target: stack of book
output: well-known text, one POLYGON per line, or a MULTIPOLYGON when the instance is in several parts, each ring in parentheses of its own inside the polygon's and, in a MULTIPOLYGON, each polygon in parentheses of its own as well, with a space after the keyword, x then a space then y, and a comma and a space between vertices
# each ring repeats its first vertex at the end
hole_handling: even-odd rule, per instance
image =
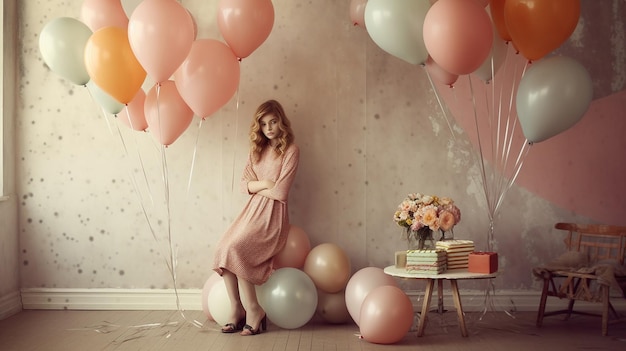
POLYGON ((413 273, 434 274, 439 274, 446 271, 447 267, 446 251, 437 249, 428 249, 426 250, 408 250, 406 256, 406 270, 413 273))
POLYGON ((438 249, 445 250, 447 254, 447 269, 451 270, 454 269, 468 269, 469 254, 474 252, 475 247, 473 241, 469 240, 463 240, 457 239, 453 240, 440 241, 436 242, 436 248, 438 249))

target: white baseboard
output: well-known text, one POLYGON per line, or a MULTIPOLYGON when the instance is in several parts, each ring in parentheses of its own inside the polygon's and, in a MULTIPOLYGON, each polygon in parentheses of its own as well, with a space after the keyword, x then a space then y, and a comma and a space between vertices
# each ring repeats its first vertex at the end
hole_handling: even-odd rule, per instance
POLYGON ((0 297, 0 320, 4 319, 17 313, 22 310, 22 303, 21 303, 19 291, 16 291, 0 297))
MULTIPOLYGON (((55 289, 33 288, 21 290, 21 300, 23 309, 80 310, 202 310, 202 289, 178 289, 177 293, 172 289, 55 289)), ((460 290, 462 307, 465 312, 496 311, 522 312, 537 311, 541 294, 537 291, 521 291, 503 290, 493 291, 487 296, 485 291, 475 290, 460 290)), ((416 312, 421 310, 423 299, 423 291, 414 290, 406 292, 412 301, 416 312)), ((568 300, 558 300, 551 297, 548 304, 548 310, 560 309, 566 306, 568 300)), ((600 304, 576 302, 577 310, 599 311, 600 304)), ((454 309, 453 299, 449 289, 444 289, 443 300, 445 309, 454 309)), ((622 311, 626 310, 626 299, 616 296, 611 300, 615 308, 622 311)), ((435 290, 432 297, 431 307, 437 306, 438 301, 435 290)), ((19 308, 19 298, 12 298, 17 301, 19 308)), ((0 302, 0 308, 4 305, 0 302)), ((15 301, 11 304, 16 305, 15 301)))
POLYGON ((157 289, 58 289, 33 288, 21 290, 23 309, 82 310, 202 310, 201 289, 157 289))

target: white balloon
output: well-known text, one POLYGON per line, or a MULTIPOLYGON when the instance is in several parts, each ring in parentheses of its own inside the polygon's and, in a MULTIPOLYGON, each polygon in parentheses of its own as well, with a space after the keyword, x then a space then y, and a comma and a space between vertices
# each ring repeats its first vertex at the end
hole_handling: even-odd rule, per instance
POLYGON ((492 21, 493 31, 493 41, 491 50, 488 56, 478 69, 473 72, 473 74, 485 82, 489 82, 498 71, 506 58, 508 48, 508 44, 502 39, 500 37, 491 16, 491 11, 487 8, 487 13, 492 21))
POLYGON ((574 59, 563 56, 554 56, 534 62, 521 79, 516 97, 516 104, 519 121, 524 135, 529 142, 541 142, 570 128, 582 118, 590 105, 593 95, 593 86, 591 78, 587 70, 574 59))
POLYGON ((116 115, 122 111, 125 105, 119 102, 114 98, 105 92, 91 79, 86 85, 90 93, 93 98, 106 112, 111 114, 116 115))
POLYGON ((209 311, 216 323, 223 326, 224 325, 233 322, 229 320, 232 313, 231 306, 226 287, 225 283, 223 279, 215 282, 209 293, 208 298, 208 305, 209 311))
POLYGON ((44 26, 39 37, 39 48, 45 63, 49 66, 51 70, 77 85, 85 85, 90 79, 84 61, 84 52, 87 42, 91 36, 92 32, 87 25, 76 19, 68 17, 60 17, 52 20, 44 26))
POLYGON ((298 269, 290 267, 277 269, 264 284, 257 287, 257 296, 259 303, 265 311, 268 319, 274 324, 285 329, 296 329, 306 324, 312 318, 316 311, 318 299, 317 290, 311 278, 305 273, 298 269))
POLYGON ((429 0, 367 0, 364 16, 366 29, 373 41, 382 49, 388 53, 412 64, 422 64, 426 61, 428 54, 423 38, 423 25, 426 14, 431 6, 429 0))

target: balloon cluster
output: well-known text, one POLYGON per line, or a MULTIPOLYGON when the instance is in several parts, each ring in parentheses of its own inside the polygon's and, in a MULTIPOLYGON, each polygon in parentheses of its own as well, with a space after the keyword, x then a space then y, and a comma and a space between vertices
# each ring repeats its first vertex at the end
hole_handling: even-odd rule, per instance
MULTIPOLYGON (((308 323, 316 313, 325 321, 332 324, 347 323, 351 318, 359 327, 364 339, 371 342, 384 344, 395 343, 405 336, 413 323, 413 307, 408 297, 398 286, 394 278, 384 273, 381 268, 373 267, 363 268, 351 276, 351 264, 348 256, 338 245, 331 243, 323 243, 312 248, 307 234, 301 227, 291 225, 286 246, 274 259, 275 270, 265 284, 256 287, 258 300, 272 323, 284 329, 296 329, 308 323)), ((202 308, 207 318, 223 325, 229 322, 230 310, 230 303, 223 280, 220 276, 214 273, 207 280, 202 291, 202 308)))
POLYGON ((94 99, 106 112, 116 115, 127 107, 121 119, 125 125, 139 131, 149 130, 160 143, 166 146, 171 144, 188 128, 195 114, 204 120, 218 110, 232 98, 238 88, 240 77, 239 61, 248 56, 261 45, 270 34, 274 21, 274 10, 271 0, 220 0, 217 19, 219 29, 226 43, 213 39, 197 39, 197 24, 191 13, 176 0, 143 0, 128 18, 120 0, 84 0, 81 9, 81 21, 71 17, 56 18, 45 25, 40 34, 39 45, 43 59, 51 70, 75 84, 86 86, 94 99), (148 76, 155 83, 147 94, 141 89, 148 76))
MULTIPOLYGON (((356 25, 364 27, 372 40, 384 51, 409 63, 423 66, 435 81, 452 87, 460 75, 474 75, 488 84, 506 59, 507 46, 511 45, 531 63, 543 58, 567 40, 577 26, 580 14, 580 0, 433 0, 404 1, 400 0, 352 0, 350 6, 350 19, 356 25)), ((560 58, 551 63, 535 62, 520 83, 516 99, 517 112, 524 135, 529 142, 540 142, 566 130, 579 121, 587 110, 592 98, 592 82, 584 67, 572 59, 560 58)))

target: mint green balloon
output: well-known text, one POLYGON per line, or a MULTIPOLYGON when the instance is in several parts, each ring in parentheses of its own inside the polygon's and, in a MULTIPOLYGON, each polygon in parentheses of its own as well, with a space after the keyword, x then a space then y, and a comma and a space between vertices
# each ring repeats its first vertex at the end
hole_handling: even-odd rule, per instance
POLYGON ((49 66, 52 71, 78 85, 85 85, 90 79, 84 61, 84 52, 86 44, 92 33, 88 26, 76 19, 69 17, 59 17, 51 21, 45 25, 40 34, 39 41, 39 48, 45 63, 49 66))

